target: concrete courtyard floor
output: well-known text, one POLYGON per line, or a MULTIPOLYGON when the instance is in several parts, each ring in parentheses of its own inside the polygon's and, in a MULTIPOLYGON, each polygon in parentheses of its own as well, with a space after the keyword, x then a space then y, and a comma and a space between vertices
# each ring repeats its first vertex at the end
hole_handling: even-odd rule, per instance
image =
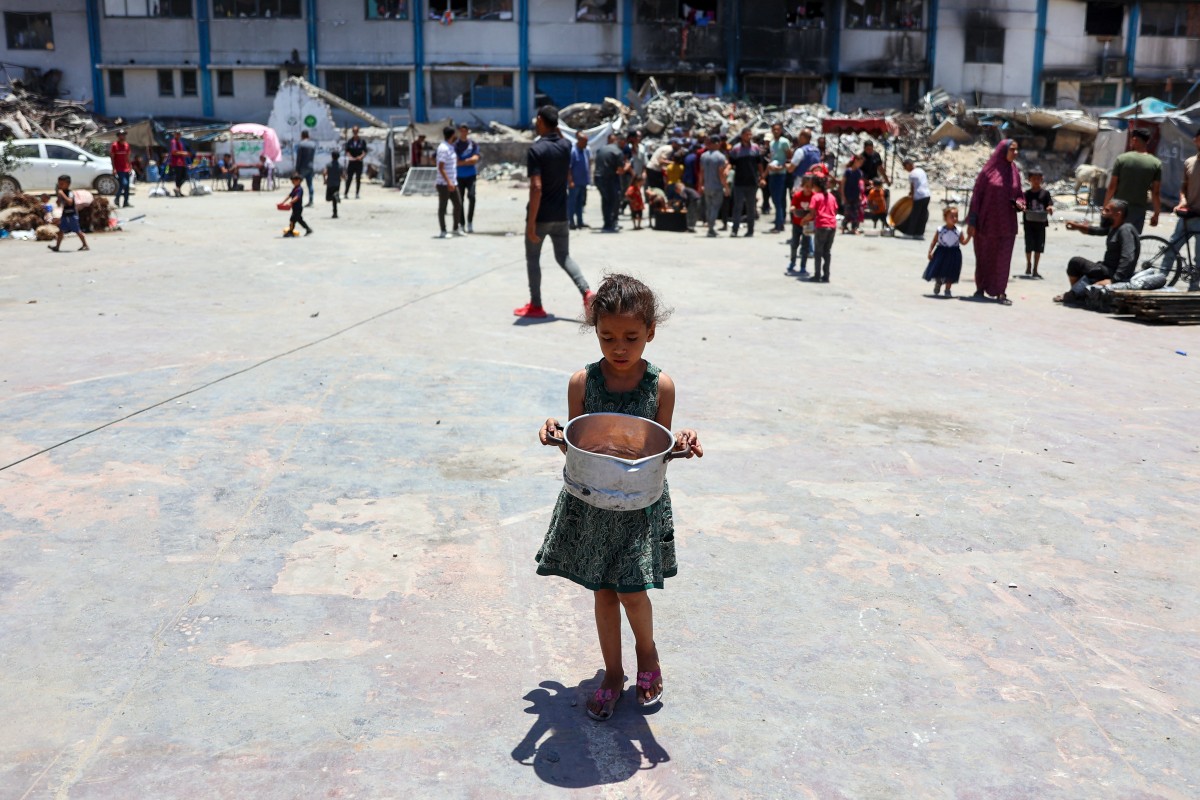
MULTIPOLYGON (((654 596, 666 705, 643 714, 629 689, 610 723, 588 721, 582 705, 600 670, 589 593, 562 579, 536 577, 533 560, 561 482, 562 455, 535 442, 546 415, 565 416, 567 376, 600 354, 593 335, 579 330, 579 296, 546 252, 544 290, 552 321, 522 325, 510 312, 526 300, 519 189, 482 185, 474 237, 435 241, 434 201, 370 187, 333 222, 324 203, 309 212, 313 237, 284 241, 274 196, 220 194, 203 198, 134 200, 147 217, 121 233, 91 236, 92 252, 51 254, 40 244, 0 241, 0 710, 0 798, 543 798, 726 798, 1193 799, 1200 796, 1200 329, 1151 326, 1052 305, 1069 254, 1101 254, 1104 241, 1052 230, 1043 281, 1013 280, 1011 306, 931 298, 921 279, 926 242, 838 236, 831 283, 811 286, 786 278, 779 236, 715 240, 647 231, 572 236, 572 251, 594 285, 606 269, 641 275, 676 312, 646 351, 679 385, 675 425, 698 428, 707 457, 671 465, 681 572, 654 596)), ((959 295, 972 293, 970 247, 959 295)))

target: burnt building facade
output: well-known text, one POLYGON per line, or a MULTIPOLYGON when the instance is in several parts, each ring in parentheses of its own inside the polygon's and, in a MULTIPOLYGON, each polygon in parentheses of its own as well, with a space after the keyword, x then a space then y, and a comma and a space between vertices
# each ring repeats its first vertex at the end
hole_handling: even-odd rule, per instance
POLYGON ((0 79, 53 71, 58 90, 110 114, 208 117, 265 122, 275 88, 287 74, 299 74, 388 120, 452 118, 527 124, 536 105, 620 98, 652 74, 662 89, 745 97, 771 105, 823 102, 840 110, 911 107, 933 86, 982 105, 1041 105, 1104 110, 1152 94, 1174 102, 1189 96, 1200 61, 1200 1, 976 0, 545 0, 9 0, 4 5, 0 79))

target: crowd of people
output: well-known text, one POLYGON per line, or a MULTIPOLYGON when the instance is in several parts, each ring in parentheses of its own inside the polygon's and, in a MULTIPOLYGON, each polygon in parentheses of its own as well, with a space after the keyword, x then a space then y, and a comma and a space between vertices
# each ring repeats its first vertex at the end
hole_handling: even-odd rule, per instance
MULTIPOLYGON (((549 236, 556 260, 587 301, 591 291, 569 252, 569 232, 591 227, 584 219, 589 187, 594 184, 601 203, 600 233, 619 234, 622 213, 628 211, 632 229, 639 230, 648 211, 653 226, 693 231, 703 224, 707 236, 753 237, 759 220, 770 224, 769 233, 784 233, 790 223, 789 257, 785 274, 816 282, 829 282, 835 233, 863 234, 867 222, 897 236, 924 238, 932 192, 927 174, 911 157, 901 160, 907 178, 909 207, 892 229, 889 222, 892 180, 873 141, 869 141, 840 169, 824 138, 805 128, 792 141, 777 122, 768 137, 758 137, 748 128, 731 137, 674 129, 667 141, 649 149, 640 130, 612 133, 596 148, 581 131, 569 142, 559 129, 557 108, 544 106, 536 115, 537 137, 526 160, 531 186, 525 237, 531 301, 513 312, 522 317, 547 317, 540 298, 540 256, 543 240, 549 236)), ((948 297, 961 276, 961 246, 974 245, 976 298, 1011 305, 1007 292, 1017 231, 1024 231, 1025 277, 1039 279, 1053 203, 1040 168, 1027 169, 1028 189, 1017 164, 1019 146, 1008 138, 998 144, 976 179, 962 230, 957 206, 948 206, 930 244, 924 278, 934 283, 934 296, 948 297)), ((1098 226, 1069 222, 1066 228, 1107 237, 1106 256, 1099 262, 1073 257, 1066 268, 1071 288, 1054 300, 1078 304, 1101 288, 1159 288, 1176 252, 1169 248, 1160 269, 1138 270, 1139 238, 1145 225, 1160 224, 1162 162, 1148 151, 1150 132, 1137 127, 1129 133, 1131 149, 1115 159, 1098 226)), ((446 127, 435 156, 439 238, 473 234, 479 149, 466 124, 446 127)), ((321 172, 335 219, 339 200, 359 196, 367 147, 355 125, 344 146, 321 172)), ((1195 155, 1186 160, 1171 246, 1200 235, 1200 168, 1195 155)), ((297 146, 292 189, 284 203, 293 211, 287 235, 298 225, 312 232, 303 220, 304 192, 293 187, 306 183, 309 207, 313 206, 316 145, 304 131, 297 146)), ((120 185, 115 204, 129 206, 129 181, 136 168, 123 130, 109 149, 120 185)), ((177 196, 186 178, 190 153, 177 132, 172 134, 167 154, 177 196)), ((216 168, 233 184, 240 167, 228 155, 216 168)), ((423 135, 412 143, 412 164, 421 164, 426 148, 423 135)), ((262 157, 257 167, 265 180, 275 166, 262 157)), ((1188 289, 1199 289, 1195 274, 1188 289)))

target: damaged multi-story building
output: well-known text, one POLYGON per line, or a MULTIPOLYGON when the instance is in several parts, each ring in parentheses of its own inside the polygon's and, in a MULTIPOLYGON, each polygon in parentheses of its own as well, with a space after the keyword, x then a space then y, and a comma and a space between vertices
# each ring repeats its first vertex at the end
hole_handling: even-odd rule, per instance
POLYGON ((1200 74, 1200 2, 1088 2, 1084 0, 754 0, 167 0, 5 0, 0 80, 35 76, 46 88, 93 104, 98 112, 128 116, 196 116, 265 122, 277 85, 289 74, 300 75, 385 119, 418 121, 449 116, 467 121, 525 123, 540 102, 568 103, 620 97, 652 74, 662 89, 740 96, 771 104, 822 102, 841 110, 912 107, 925 92, 937 86, 979 105, 1038 105, 1104 111, 1150 94, 1169 101, 1183 100, 1200 74))

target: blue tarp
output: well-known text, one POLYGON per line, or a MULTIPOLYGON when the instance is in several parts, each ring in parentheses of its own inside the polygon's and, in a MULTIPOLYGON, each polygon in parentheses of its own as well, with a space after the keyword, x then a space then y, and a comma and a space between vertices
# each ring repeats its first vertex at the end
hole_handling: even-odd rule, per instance
POLYGON ((1150 96, 1132 104, 1101 115, 1101 119, 1115 119, 1128 120, 1136 118, 1143 119, 1147 118, 1164 117, 1171 111, 1175 110, 1177 106, 1150 96))

